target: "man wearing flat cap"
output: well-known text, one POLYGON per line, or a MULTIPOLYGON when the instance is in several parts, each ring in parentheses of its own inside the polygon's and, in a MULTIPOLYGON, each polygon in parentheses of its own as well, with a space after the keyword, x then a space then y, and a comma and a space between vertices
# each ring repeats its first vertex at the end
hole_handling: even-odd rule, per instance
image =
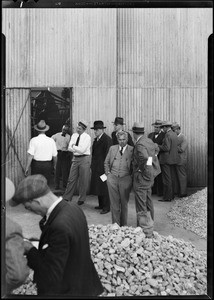
MULTIPOLYGON (((123 126, 124 124, 125 126, 124 119, 121 117, 116 117, 114 121, 115 122, 111 122, 114 124, 114 130, 111 135, 112 139, 113 145, 119 145, 118 140, 117 135, 116 137, 117 132, 124 131, 123 126)), ((133 146, 134 146, 134 144, 132 140, 132 138, 129 132, 127 132, 128 136, 128 145, 133 146)))
POLYGON ((67 186, 63 198, 64 200, 71 201, 76 188, 78 182, 79 197, 78 201, 78 205, 84 204, 86 197, 87 190, 89 182, 90 170, 90 157, 91 137, 85 132, 87 127, 87 122, 84 120, 80 120, 77 125, 76 133, 72 134, 70 142, 69 141, 68 151, 71 151, 73 154, 72 164, 70 170, 67 186))
POLYGON ((41 174, 45 176, 49 185, 51 178, 51 176, 53 168, 56 169, 57 157, 57 151, 56 144, 53 139, 47 136, 46 136, 45 132, 49 130, 49 126, 46 124, 44 120, 40 120, 39 123, 34 126, 34 129, 38 132, 38 136, 34 137, 30 140, 28 151, 27 164, 25 172, 25 176, 29 176, 29 169, 31 165, 31 174, 41 174))
POLYGON ((90 128, 94 130, 95 138, 92 146, 92 150, 91 173, 91 180, 90 193, 98 196, 98 201, 99 205, 94 208, 97 209, 101 209, 101 214, 107 214, 110 210, 110 203, 108 190, 106 181, 103 182, 100 177, 100 176, 104 174, 104 162, 110 146, 112 145, 112 140, 104 131, 105 127, 103 121, 99 120, 94 121, 94 126, 90 128))
POLYGON ((159 145, 160 152, 159 155, 159 160, 161 167, 161 171, 163 183, 163 199, 159 199, 159 201, 164 202, 169 202, 173 200, 174 198, 175 191, 174 190, 174 186, 175 186, 173 173, 175 172, 175 167, 178 162, 178 153, 177 149, 178 145, 178 141, 176 133, 172 131, 171 127, 172 123, 169 121, 163 121, 161 127, 165 133, 165 136, 163 140, 162 145, 159 145))
POLYGON ((159 162, 157 156, 159 150, 158 145, 144 135, 144 126, 142 123, 134 122, 132 129, 134 138, 136 142, 133 153, 133 187, 135 195, 135 200, 137 216, 137 226, 143 227, 142 228, 147 237, 151 237, 153 232, 154 218, 154 208, 151 196, 151 189, 154 183, 154 178, 161 172, 159 162))
MULTIPOLYGON (((157 119, 156 120, 153 124, 152 122, 152 126, 154 126, 154 131, 150 133, 149 132, 148 138, 152 139, 153 142, 159 145, 161 145, 165 134, 161 128, 162 121, 157 119)), ((160 174, 155 178, 153 187, 152 188, 152 192, 153 194, 157 194, 158 196, 162 196, 163 194, 163 188, 162 175, 160 174)), ((159 159, 159 155, 158 153, 158 157, 159 159)))
POLYGON ((25 253, 28 261, 28 265, 34 272, 34 281, 37 286, 38 296, 43 297, 47 296, 52 297, 56 296, 85 297, 94 297, 99 295, 103 292, 103 288, 93 262, 91 258, 87 220, 82 210, 76 204, 65 201, 61 197, 57 197, 50 189, 44 176, 40 175, 33 175, 26 178, 19 184, 14 197, 10 202, 11 206, 23 204, 25 208, 36 214, 43 216, 40 222, 41 234, 38 249, 29 241, 24 241, 25 253))
POLYGON ((176 165, 176 172, 178 180, 179 185, 179 189, 178 193, 179 197, 186 197, 187 195, 187 154, 188 144, 187 139, 183 133, 181 133, 181 128, 179 124, 175 122, 175 123, 172 124, 172 130, 177 134, 178 142, 178 162, 176 165))

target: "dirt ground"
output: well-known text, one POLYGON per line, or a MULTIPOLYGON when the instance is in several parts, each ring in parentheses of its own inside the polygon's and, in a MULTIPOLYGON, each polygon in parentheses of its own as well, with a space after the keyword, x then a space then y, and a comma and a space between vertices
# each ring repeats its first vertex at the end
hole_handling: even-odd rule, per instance
MULTIPOLYGON (((160 234, 164 236, 172 235, 175 238, 184 240, 184 241, 193 243, 198 250, 207 250, 207 240, 201 238, 194 233, 188 230, 174 226, 170 221, 170 219, 167 214, 174 202, 159 202, 158 199, 161 198, 153 194, 153 199, 155 211, 155 216, 154 231, 156 231, 160 234)), ((26 210, 22 204, 16 207, 9 207, 7 203, 6 208, 6 214, 12 219, 21 225, 23 229, 24 236, 28 238, 32 237, 39 238, 41 233, 38 223, 41 218, 42 217, 26 210)), ((94 209, 98 204, 97 196, 88 195, 85 203, 81 206, 86 216, 88 224, 89 225, 93 224, 96 225, 100 224, 105 225, 112 223, 111 218, 111 213, 104 214, 100 214, 99 210, 94 209)), ((134 197, 133 191, 130 196, 128 211, 128 226, 136 227, 136 215, 134 197)), ((197 189, 189 189, 187 194, 191 194, 197 191, 197 189)), ((72 200, 73 202, 77 202, 77 196, 74 196, 72 200)))

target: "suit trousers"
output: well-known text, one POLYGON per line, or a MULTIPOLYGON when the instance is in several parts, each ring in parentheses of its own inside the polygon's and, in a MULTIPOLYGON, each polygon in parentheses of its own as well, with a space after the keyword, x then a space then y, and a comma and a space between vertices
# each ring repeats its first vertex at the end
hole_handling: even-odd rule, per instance
POLYGON ((170 199, 174 199, 174 195, 175 193, 174 188, 175 184, 174 181, 175 179, 173 175, 174 170, 176 165, 162 164, 161 163, 161 168, 163 184, 163 199, 167 200, 170 199))
MULTIPOLYGON (((154 179, 149 180, 145 180, 139 172, 135 172, 134 175, 133 187, 135 195, 135 203, 137 215, 138 216, 145 214, 149 211, 151 215, 152 220, 154 220, 154 207, 151 194, 152 194, 152 190, 151 189, 154 182, 154 179)), ((137 218, 137 225, 139 225, 139 221, 137 218)))
POLYGON ((180 196, 183 195, 187 194, 187 168, 186 164, 182 165, 176 165, 176 170, 179 186, 179 194, 180 196))
POLYGON ((109 211, 110 209, 110 202, 109 195, 98 195, 98 199, 99 207, 103 209, 104 210, 105 210, 109 211))
POLYGON ((84 156, 80 156, 82 157, 74 156, 73 158, 66 189, 64 194, 63 197, 64 200, 71 201, 77 186, 77 183, 79 183, 79 198, 78 200, 83 202, 86 200, 86 196, 88 185, 90 173, 90 157, 91 156, 88 155, 84 156))
POLYGON ((31 165, 31 173, 32 175, 39 174, 43 175, 47 180, 48 185, 50 184, 52 172, 53 172, 53 165, 52 160, 50 161, 38 161, 33 159, 31 165))
POLYGON ((58 187, 59 187, 60 183, 60 177, 62 176, 63 187, 66 188, 70 169, 70 156, 68 152, 66 151, 62 151, 58 150, 57 160, 55 176, 55 186, 58 187))
POLYGON ((132 179, 130 175, 122 177, 118 177, 110 173, 109 172, 107 179, 107 184, 109 193, 112 218, 112 223, 116 223, 121 226, 127 226, 128 205, 129 197, 131 191, 132 185, 132 179))

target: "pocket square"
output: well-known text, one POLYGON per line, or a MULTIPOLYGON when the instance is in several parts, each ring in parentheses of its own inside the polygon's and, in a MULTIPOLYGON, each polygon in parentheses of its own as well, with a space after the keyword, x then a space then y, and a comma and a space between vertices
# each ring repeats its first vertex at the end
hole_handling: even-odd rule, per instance
POLYGON ((42 250, 46 249, 49 245, 48 244, 44 244, 42 248, 42 250))

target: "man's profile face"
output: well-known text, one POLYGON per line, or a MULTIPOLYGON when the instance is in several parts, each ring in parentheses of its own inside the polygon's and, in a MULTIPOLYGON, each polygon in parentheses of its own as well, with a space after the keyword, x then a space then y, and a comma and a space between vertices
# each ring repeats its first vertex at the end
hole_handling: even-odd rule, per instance
POLYGON ((41 206, 39 201, 37 199, 33 199, 29 201, 27 201, 24 203, 23 204, 25 208, 26 209, 36 214, 43 216, 46 214, 47 210, 47 209, 41 206))
POLYGON ((103 130, 101 129, 94 129, 94 133, 96 137, 99 137, 103 132, 103 130))
POLYGON ((154 126, 154 131, 155 133, 159 133, 161 129, 160 126, 154 126))
POLYGON ((123 126, 124 125, 119 124, 115 123, 117 124, 114 124, 114 129, 115 131, 119 131, 122 130, 123 126))
POLYGON ((80 126, 78 125, 76 130, 79 135, 81 135, 84 131, 84 129, 80 126))

